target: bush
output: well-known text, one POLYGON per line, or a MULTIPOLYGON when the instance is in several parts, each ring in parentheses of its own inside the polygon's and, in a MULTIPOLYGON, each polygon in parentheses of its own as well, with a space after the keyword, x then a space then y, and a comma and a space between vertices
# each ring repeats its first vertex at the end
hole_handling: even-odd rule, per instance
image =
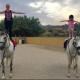
POLYGON ((60 35, 58 33, 54 33, 54 36, 58 37, 60 35))
POLYGON ((39 36, 40 37, 46 37, 48 36, 44 33, 39 36))
POLYGON ((61 30, 58 30, 58 33, 65 33, 61 30))

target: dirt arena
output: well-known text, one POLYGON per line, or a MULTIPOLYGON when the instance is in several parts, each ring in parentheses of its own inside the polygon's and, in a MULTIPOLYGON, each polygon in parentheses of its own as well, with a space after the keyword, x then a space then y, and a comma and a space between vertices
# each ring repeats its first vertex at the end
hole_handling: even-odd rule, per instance
MULTIPOLYGON (((68 79, 67 76, 67 56, 64 50, 62 49, 64 48, 59 48, 47 46, 38 45, 28 44, 21 44, 23 45, 18 45, 16 48, 14 56, 13 69, 13 78, 11 79, 68 79)), ((71 78, 69 79, 76 79, 75 76, 75 71, 73 70, 71 70, 71 78)), ((9 79, 9 67, 6 67, 6 79, 9 79)), ((79 67, 79 76, 80 74, 80 56, 78 61, 79 67)), ((0 67, 0 79, 2 74, 1 68, 0 67)))

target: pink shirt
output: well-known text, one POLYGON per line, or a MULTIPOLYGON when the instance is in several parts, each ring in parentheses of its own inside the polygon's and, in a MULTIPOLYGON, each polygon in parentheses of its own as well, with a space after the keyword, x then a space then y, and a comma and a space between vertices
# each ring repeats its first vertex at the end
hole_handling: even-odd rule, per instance
POLYGON ((74 20, 70 21, 72 20, 68 20, 68 28, 74 28, 74 23, 75 21, 74 20))

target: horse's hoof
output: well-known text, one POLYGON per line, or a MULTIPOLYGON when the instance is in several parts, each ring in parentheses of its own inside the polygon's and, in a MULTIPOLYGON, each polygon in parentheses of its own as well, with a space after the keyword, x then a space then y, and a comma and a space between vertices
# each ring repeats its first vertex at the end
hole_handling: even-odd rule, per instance
POLYGON ((2 79, 5 79, 5 76, 2 76, 2 79))
POLYGON ((70 78, 70 76, 67 76, 67 78, 70 78))
POLYGON ((9 77, 10 78, 12 78, 12 72, 9 77))
POLYGON ((74 71, 76 68, 76 66, 74 66, 74 71))
POLYGON ((79 78, 79 75, 76 75, 76 78, 79 78))
POLYGON ((75 70, 75 68, 72 69, 75 70))
POLYGON ((70 78, 70 75, 68 73, 67 78, 70 78))
POLYGON ((9 76, 9 78, 12 78, 12 76, 9 76))
POLYGON ((9 76, 9 78, 12 78, 12 76, 9 76))

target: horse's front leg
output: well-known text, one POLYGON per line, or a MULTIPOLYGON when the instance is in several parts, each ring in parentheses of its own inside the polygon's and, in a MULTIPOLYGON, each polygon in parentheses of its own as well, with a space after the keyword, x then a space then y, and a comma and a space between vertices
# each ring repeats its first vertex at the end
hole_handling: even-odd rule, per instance
MULTIPOLYGON (((1 60, 3 59, 1 59, 0 59, 0 68, 2 64, 1 60)), ((1 54, 0 53, 0 58, 1 58, 1 54)))
POLYGON ((4 58, 3 56, 2 63, 2 79, 5 79, 5 69, 4 62, 4 58))
POLYGON ((70 58, 68 58, 68 72, 67 77, 70 78, 70 74, 71 64, 72 62, 70 58))
POLYGON ((13 60, 11 58, 10 67, 10 74, 9 78, 12 78, 13 68, 12 69, 13 64, 13 60))
POLYGON ((1 59, 0 61, 0 68, 1 66, 1 59))
POLYGON ((8 57, 6 57, 6 66, 8 66, 8 57))

